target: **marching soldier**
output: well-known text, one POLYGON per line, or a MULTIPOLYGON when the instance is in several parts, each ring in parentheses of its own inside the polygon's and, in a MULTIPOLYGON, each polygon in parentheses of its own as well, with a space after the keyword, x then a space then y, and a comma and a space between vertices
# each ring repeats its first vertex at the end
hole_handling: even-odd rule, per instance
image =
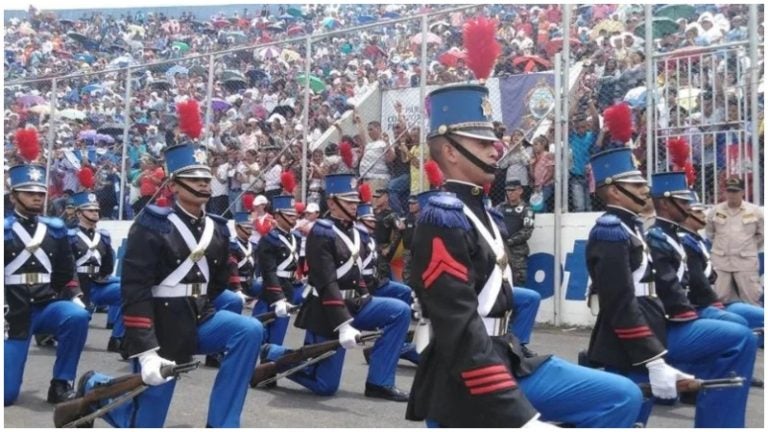
MULTIPOLYGON (((53 370, 53 375, 48 392, 47 401, 52 404, 64 401, 74 396, 71 382, 75 379, 78 362, 86 340, 89 315, 81 298, 82 294, 76 279, 74 259, 67 240, 67 230, 62 219, 42 217, 43 207, 47 192, 46 166, 30 164, 11 167, 9 171, 10 183, 10 197, 14 213, 4 219, 4 268, 5 302, 8 308, 5 318, 8 324, 8 336, 4 342, 4 403, 7 407, 15 402, 20 392, 30 341, 33 334, 42 333, 54 335, 58 342, 53 370)), ((34 160, 37 156, 28 158, 34 160)))
MULTIPOLYGON (((395 387, 395 372, 400 351, 410 323, 410 308, 399 300, 371 296, 366 288, 361 271, 361 240, 359 231, 354 227, 359 196, 355 176, 348 174, 326 175, 326 189, 330 219, 318 219, 314 224, 307 239, 307 252, 309 270, 308 283, 304 291, 304 301, 296 319, 296 327, 306 329, 305 344, 313 344, 337 337, 342 347, 332 356, 302 371, 292 374, 288 378, 320 395, 333 395, 338 389, 346 350, 357 347, 356 337, 360 334, 358 329, 369 330, 380 329, 384 334, 377 340, 370 358, 370 365, 365 387, 365 396, 405 402, 409 396, 395 387)), ((269 344, 261 356, 272 361, 285 353, 285 348, 269 344)))
POLYGON ((508 331, 513 332, 520 341, 525 355, 531 357, 536 355, 528 346, 541 300, 541 296, 537 291, 523 287, 527 280, 527 262, 530 251, 527 243, 532 234, 534 226, 534 213, 528 204, 522 200, 523 187, 517 179, 505 183, 507 201, 497 206, 496 211, 502 216, 499 226, 505 239, 514 286, 513 305, 516 315, 508 324, 508 331))
MULTIPOLYGON (((677 365, 686 372, 703 379, 722 378, 734 372, 748 383, 751 381, 756 351, 756 341, 751 331, 745 327, 731 322, 710 320, 701 318, 689 300, 685 289, 687 255, 678 238, 679 224, 689 217, 691 198, 684 172, 653 173, 651 192, 656 213, 656 222, 648 231, 646 235, 654 271, 653 278, 655 290, 662 303, 666 321, 666 352, 662 355, 658 354, 634 366, 642 364, 648 369, 650 382, 656 396, 669 399, 676 398, 675 377, 680 377, 681 373, 667 364, 677 365)), ((697 399, 695 427, 744 427, 746 406, 749 384, 738 388, 700 393, 697 399)), ((622 328, 617 334, 620 338, 644 338, 649 332, 647 328, 622 328)), ((612 268, 616 267, 615 261, 612 266, 602 268, 602 272, 610 274, 612 268)), ((599 275, 601 270, 595 269, 591 276, 599 275)))
MULTIPOLYGON (((717 274, 713 271, 707 243, 697 232, 705 228, 705 207, 699 200, 696 192, 691 192, 691 207, 687 218, 682 222, 679 232, 680 241, 686 253, 688 299, 695 306, 700 317, 704 318, 724 320, 734 322, 752 329, 763 328, 764 324, 764 308, 743 302, 735 302, 724 305, 720 302, 711 284, 717 278, 717 274)), ((762 339, 758 339, 758 345, 762 347, 762 339)))
MULTIPOLYGON (((210 197, 211 172, 206 162, 205 151, 187 143, 166 148, 165 157, 175 204, 171 209, 148 205, 132 226, 128 236, 122 276, 122 293, 124 301, 125 349, 134 362, 134 370, 141 373, 143 381, 151 387, 129 403, 114 410, 105 419, 115 427, 163 427, 175 386, 175 380, 163 377, 160 372, 161 366, 190 361, 194 354, 211 354, 225 351, 210 397, 207 422, 209 427, 238 427, 249 381, 243 377, 249 375, 255 366, 263 330, 259 321, 224 310, 215 311, 213 301, 226 287, 229 280, 228 264, 229 234, 225 219, 203 212, 210 197)), ((100 374, 89 373, 82 377, 78 392, 83 395, 104 380, 100 374)))
POLYGON ((274 196, 271 205, 277 226, 259 241, 257 252, 263 284, 260 298, 253 310, 254 315, 262 314, 271 310, 275 311, 277 318, 266 326, 266 343, 281 345, 284 341, 290 319, 289 308, 295 300, 294 290, 299 294, 300 286, 295 286, 297 280, 296 273, 299 257, 300 239, 291 231, 296 223, 298 215, 295 209, 295 205, 293 196, 288 195, 274 196))
POLYGON ((114 310, 115 319, 111 336, 108 343, 107 350, 111 352, 121 352, 121 345, 125 330, 122 320, 122 311, 120 291, 120 278, 112 276, 116 256, 111 245, 111 237, 108 231, 96 228, 100 217, 98 199, 92 192, 84 191, 73 195, 72 199, 76 207, 76 214, 79 220, 79 226, 68 231, 69 240, 74 258, 80 285, 85 294, 85 303, 94 307, 109 306, 110 310, 114 310))
POLYGON ((489 92, 485 86, 463 85, 442 88, 429 93, 431 130, 428 139, 431 158, 436 161, 447 179, 444 189, 456 196, 435 194, 421 212, 414 235, 413 266, 411 281, 425 316, 431 320, 433 338, 421 355, 406 415, 410 420, 426 420, 428 425, 448 427, 547 427, 541 420, 565 422, 578 427, 627 427, 633 424, 640 409, 641 394, 637 386, 624 377, 571 364, 553 356, 525 357, 516 337, 506 331, 513 291, 511 271, 498 224, 484 206, 482 185, 493 181, 498 155, 495 149, 489 92))
POLYGON ((726 201, 714 206, 707 215, 706 234, 712 242, 712 265, 718 276, 715 285, 715 290, 721 302, 727 304, 740 301, 760 306, 762 289, 758 272, 758 250, 762 247, 764 234, 764 218, 762 208, 744 201, 744 183, 739 177, 730 177, 726 183, 726 201))

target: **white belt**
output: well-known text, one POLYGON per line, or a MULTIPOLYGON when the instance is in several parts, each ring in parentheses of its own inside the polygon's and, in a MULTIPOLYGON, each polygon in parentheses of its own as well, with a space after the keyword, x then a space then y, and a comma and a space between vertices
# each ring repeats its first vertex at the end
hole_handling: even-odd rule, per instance
POLYGON ((294 272, 290 271, 277 270, 276 273, 277 276, 281 278, 293 278, 295 274, 294 272))
POLYGON ((99 272, 100 268, 99 266, 95 265, 87 265, 85 266, 78 266, 77 268, 77 272, 91 275, 99 272))
POLYGON ((14 285, 37 284, 50 283, 51 279, 50 274, 46 273, 22 273, 24 274, 9 275, 5 277, 4 281, 6 285, 14 285))
POLYGON ((237 279, 240 282, 246 282, 250 279, 247 277, 238 276, 237 279))
POLYGON ((207 294, 207 283, 191 283, 189 284, 178 284, 174 286, 160 285, 152 287, 152 291, 153 297, 159 297, 163 298, 172 297, 196 297, 207 294))
POLYGON ((489 336, 501 336, 505 335, 508 331, 507 327, 508 323, 508 315, 501 318, 495 318, 481 317, 486 330, 489 336))
POLYGON ((374 272, 373 273, 373 269, 366 269, 361 272, 361 274, 364 276, 373 276, 374 272))

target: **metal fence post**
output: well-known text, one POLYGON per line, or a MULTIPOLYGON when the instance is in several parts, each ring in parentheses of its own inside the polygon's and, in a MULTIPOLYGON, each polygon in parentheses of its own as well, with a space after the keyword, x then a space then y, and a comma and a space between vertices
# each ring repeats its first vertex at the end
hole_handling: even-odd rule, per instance
POLYGON ((310 76, 311 70, 311 63, 312 37, 307 35, 306 42, 305 65, 304 72, 305 76, 304 103, 302 116, 303 132, 301 163, 301 201, 306 203, 308 189, 307 185, 308 181, 307 176, 307 157, 309 133, 309 106, 311 98, 310 76))
MULTIPOLYGON (((46 183, 50 185, 50 172, 53 156, 53 145, 55 138, 55 120, 57 100, 57 78, 52 79, 50 108, 49 119, 49 128, 47 136, 48 143, 47 147, 46 168, 46 183)), ((48 210, 48 201, 47 197, 44 201, 44 207, 43 214, 46 215, 48 210)))
POLYGON ((119 220, 123 220, 124 216, 125 195, 125 189, 127 182, 128 172, 126 171, 127 163, 127 149, 129 145, 128 139, 130 124, 130 115, 132 87, 131 76, 131 69, 130 67, 126 69, 126 86, 124 112, 125 125, 124 125, 122 142, 123 146, 122 150, 121 173, 121 181, 119 201, 119 220))
MULTIPOLYGON (((563 81, 567 81, 562 75, 563 71, 562 64, 563 58, 561 53, 557 53, 554 60, 555 96, 555 134, 554 138, 555 146, 555 186, 562 186, 563 176, 563 166, 560 162, 563 156, 565 141, 562 136, 563 132, 563 123, 561 120, 564 101, 568 96, 568 92, 563 92, 562 87, 563 81)), ((560 295, 561 275, 560 271, 561 249, 561 233, 563 198, 565 194, 555 191, 554 214, 554 283, 553 316, 554 325, 559 325, 560 321, 560 295)), ((535 277, 535 275, 529 275, 529 277, 535 277)))
POLYGON ((761 168, 759 154, 760 150, 759 141, 758 123, 760 111, 759 111, 757 91, 758 85, 758 49, 757 26, 757 4, 750 4, 748 22, 749 44, 750 72, 749 78, 750 102, 750 134, 752 142, 752 203, 759 204, 763 202, 761 195, 761 168))
POLYGON ((656 62, 653 56, 653 43, 652 30, 653 26, 646 23, 652 23, 652 5, 647 4, 644 6, 645 18, 645 42, 646 74, 646 174, 647 180, 650 185, 652 172, 655 165, 653 158, 653 150, 656 146, 653 133, 655 122, 655 102, 653 97, 653 93, 656 87, 656 82, 654 79, 654 69, 656 62))
MULTIPOLYGON (((556 164, 562 164, 561 180, 555 182, 556 188, 560 186, 561 204, 561 211, 565 213, 569 212, 569 202, 570 198, 569 181, 570 163, 569 159, 570 151, 569 134, 570 94, 569 83, 570 61, 570 35, 569 31, 571 22, 571 5, 567 4, 563 6, 563 12, 562 23, 565 34, 561 58, 560 62, 555 61, 561 68, 561 80, 560 85, 555 88, 565 87, 565 91, 562 94, 562 110, 559 116, 555 116, 561 123, 561 141, 563 148, 559 158, 556 155, 556 164)), ((555 263, 559 263, 559 255, 555 263)), ((557 189, 554 195, 558 195, 557 189)), ((556 225, 556 229, 560 228, 556 225)))
POLYGON ((419 122, 420 131, 419 146, 419 178, 420 182, 418 191, 423 192, 425 189, 425 177, 424 173, 425 153, 427 131, 426 128, 427 123, 426 106, 427 66, 428 68, 427 55, 427 40, 426 35, 428 31, 428 18, 425 14, 422 19, 421 62, 420 93, 420 114, 421 122, 419 122))
POLYGON ((216 55, 212 54, 209 56, 208 73, 208 80, 206 92, 206 104, 205 127, 205 141, 206 153, 210 153, 210 147, 212 135, 212 120, 213 114, 212 103, 214 80, 215 56, 216 55))

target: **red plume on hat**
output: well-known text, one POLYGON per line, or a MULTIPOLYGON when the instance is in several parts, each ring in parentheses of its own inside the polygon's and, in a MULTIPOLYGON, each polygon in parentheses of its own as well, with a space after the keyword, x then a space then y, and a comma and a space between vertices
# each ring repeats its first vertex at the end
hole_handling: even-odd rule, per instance
POLYGON ((689 186, 696 182, 696 173, 694 168, 690 159, 690 146, 684 138, 681 137, 669 138, 667 142, 668 150, 668 157, 674 171, 684 171, 689 186))
POLYGON ((348 168, 352 168, 354 156, 352 150, 351 144, 348 140, 343 140, 339 145, 339 151, 341 158, 343 162, 348 168))
POLYGON ((31 129, 18 129, 15 134, 15 141, 20 155, 28 162, 33 162, 39 157, 41 149, 39 144, 37 130, 29 128, 31 129))
POLYGON ((253 194, 244 194, 242 198, 243 209, 249 212, 253 210, 253 204, 255 197, 253 194))
POLYGON ((469 69, 473 71, 474 75, 477 80, 486 80, 490 75, 494 65, 501 51, 501 47, 496 38, 496 32, 497 22, 495 20, 480 16, 465 23, 463 27, 463 39, 466 52, 466 63, 469 69))
POLYGON ((364 183, 362 184, 361 184, 358 190, 360 199, 362 203, 370 203, 370 202, 372 198, 372 191, 370 186, 368 183, 364 183))
POLYGON ((295 209, 298 214, 302 214, 304 213, 306 209, 306 205, 302 202, 299 201, 295 202, 294 207, 295 209))
POLYGON ((603 112, 605 124, 609 131, 612 138, 622 142, 626 142, 630 140, 632 136, 632 114, 629 105, 625 103, 619 103, 606 108, 603 112))
POLYGON ((193 99, 188 99, 188 100, 177 103, 176 107, 179 120, 179 128, 184 134, 193 139, 196 139, 200 137, 202 130, 202 124, 199 107, 197 101, 193 99))
POLYGON ((159 196, 155 201, 155 205, 159 207, 170 207, 170 202, 166 196, 159 196))
POLYGON ((281 185, 284 191, 288 194, 293 194, 296 187, 296 180, 293 172, 289 170, 282 173, 280 177, 281 185))
POLYGON ((441 187, 444 181, 442 172, 439 166, 433 159, 424 163, 424 170, 426 174, 427 179, 431 189, 436 189, 441 187))
POLYGON ((85 166, 79 170, 77 175, 81 186, 87 190, 91 190, 95 184, 95 176, 91 167, 85 166))

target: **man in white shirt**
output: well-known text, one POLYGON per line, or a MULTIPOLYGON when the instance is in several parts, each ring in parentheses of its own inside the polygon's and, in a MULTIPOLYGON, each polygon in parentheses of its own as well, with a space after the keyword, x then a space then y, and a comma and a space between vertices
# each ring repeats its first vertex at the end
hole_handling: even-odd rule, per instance
POLYGON ((390 179, 390 173, 387 164, 393 161, 396 155, 394 151, 388 144, 388 138, 386 134, 382 134, 380 122, 376 121, 369 122, 367 129, 367 139, 366 134, 362 127, 362 121, 358 115, 354 115, 354 122, 357 126, 362 143, 362 156, 359 166, 360 179, 367 180, 376 183, 374 188, 386 188, 390 179))

